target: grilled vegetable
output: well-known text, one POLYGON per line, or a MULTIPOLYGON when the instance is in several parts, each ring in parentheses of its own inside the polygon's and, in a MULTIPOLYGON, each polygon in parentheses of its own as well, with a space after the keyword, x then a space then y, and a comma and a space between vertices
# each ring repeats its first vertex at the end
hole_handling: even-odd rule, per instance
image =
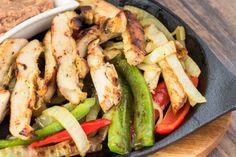
POLYGON ((112 124, 109 126, 108 135, 108 146, 111 151, 120 154, 125 154, 130 152, 131 150, 131 140, 130 131, 131 107, 131 103, 132 99, 131 92, 127 84, 120 78, 121 85, 122 91, 122 95, 121 100, 119 105, 116 109, 113 114, 112 120, 112 124))
MULTIPOLYGON (((190 108, 190 105, 188 101, 184 106, 184 107, 180 109, 177 113, 174 113, 171 107, 171 105, 168 109, 165 115, 163 120, 161 122, 156 128, 155 131, 160 134, 167 134, 173 131, 180 126, 187 114, 190 108)), ((198 83, 198 78, 196 77, 192 77, 191 79, 195 87, 197 87, 198 83)))
POLYGON ((193 84, 189 78, 186 74, 181 65, 181 64, 177 58, 176 55, 170 55, 170 56, 166 58, 166 59, 168 63, 172 69, 174 73, 178 79, 187 95, 190 103, 192 107, 193 106, 197 104, 195 103, 202 103, 206 102, 206 100, 204 96, 195 88, 193 84))
POLYGON ((144 71, 144 78, 148 86, 150 91, 153 92, 153 91, 156 87, 158 83, 161 72, 161 71, 160 67, 156 64, 148 64, 142 63, 137 66, 137 67, 142 70, 144 71))
POLYGON ((200 68, 198 66, 193 60, 191 57, 187 56, 184 60, 185 69, 187 73, 188 74, 193 77, 199 77, 199 76, 201 72, 200 68))
POLYGON ((185 42, 184 42, 186 38, 185 29, 183 26, 177 26, 175 30, 172 34, 176 36, 176 40, 179 41, 185 48, 185 42))
POLYGON ((168 56, 177 52, 176 51, 175 45, 173 41, 169 41, 171 42, 166 42, 165 44, 158 47, 148 55, 144 57, 146 58, 144 60, 145 63, 154 64, 159 62, 164 59, 168 56))
POLYGON ((156 47, 156 45, 151 41, 147 41, 146 44, 145 50, 147 54, 151 53, 156 47))
POLYGON ((183 46, 180 42, 176 40, 175 43, 176 48, 177 52, 177 54, 176 54, 179 60, 180 58, 181 62, 183 60, 188 56, 188 49, 187 51, 186 47, 183 46))
POLYGON ((169 103, 170 102, 170 98, 168 94, 167 88, 164 82, 162 82, 158 84, 153 94, 152 95, 153 100, 160 106, 163 111, 169 103))
POLYGON ((187 99, 187 97, 181 85, 169 65, 165 59, 172 54, 176 54, 176 49, 174 41, 169 42, 163 33, 157 30, 157 29, 154 25, 150 25, 150 26, 146 28, 146 32, 148 32, 146 35, 148 39, 152 41, 157 47, 154 51, 147 56, 145 58, 145 62, 148 63, 158 63, 162 70, 162 74, 166 83, 169 95, 170 95, 171 103, 174 112, 176 113, 185 103, 187 99))
POLYGON ((97 117, 101 108, 100 107, 98 100, 96 100, 96 104, 92 107, 91 108, 89 112, 86 117, 86 121, 89 121, 97 119, 97 117))
MULTIPOLYGON (((55 122, 55 119, 47 115, 43 114, 42 114, 35 119, 37 125, 41 128, 45 127, 54 122, 55 122)), ((78 104, 74 104, 68 103, 64 105, 61 106, 63 107, 69 111, 71 112, 74 108, 75 109, 78 104)))
POLYGON ((188 112, 190 108, 190 104, 187 102, 184 106, 184 107, 180 109, 177 113, 174 113, 171 106, 168 109, 164 117, 164 118, 160 124, 156 127, 155 131, 160 134, 167 134, 171 132, 177 128, 178 128, 180 124, 181 124, 188 112))
POLYGON ((54 118, 64 127, 75 143, 79 151, 81 156, 85 156, 90 146, 89 142, 86 135, 84 131, 77 120, 76 119, 69 111, 62 107, 58 106, 54 106, 44 111, 44 115, 45 114, 54 118))
POLYGON ((142 75, 139 70, 135 67, 128 64, 126 60, 120 55, 115 58, 114 58, 113 62, 116 68, 125 78, 129 84, 131 88, 134 98, 134 127, 135 131, 134 144, 135 149, 139 149, 142 147, 148 146, 152 146, 154 143, 154 136, 153 132, 154 128, 154 120, 153 107, 151 95, 149 91, 148 87, 142 75))
MULTIPOLYGON (((0 148, 4 148, 9 147, 23 145, 27 145, 33 142, 45 137, 53 134, 62 130, 63 130, 63 126, 58 122, 55 122, 39 130, 35 131, 36 137, 33 138, 29 140, 14 139, 12 140, 0 140, 0 148)), ((84 102, 79 105, 72 111, 71 112, 74 117, 78 120, 79 120, 85 116, 89 111, 91 107, 95 104, 95 98, 89 98, 84 101, 84 102)))
POLYGON ((162 32, 158 30, 156 26, 154 24, 150 24, 152 25, 146 27, 144 31, 145 31, 145 35, 146 39, 147 39, 151 40, 156 47, 157 49, 157 47, 162 45, 166 43, 166 37, 162 32))

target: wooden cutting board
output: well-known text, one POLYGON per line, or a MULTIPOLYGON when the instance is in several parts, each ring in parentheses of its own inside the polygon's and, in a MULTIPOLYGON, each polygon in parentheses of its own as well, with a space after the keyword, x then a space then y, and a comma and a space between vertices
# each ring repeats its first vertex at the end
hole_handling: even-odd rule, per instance
POLYGON ((199 129, 186 137, 168 146, 149 156, 150 157, 204 157, 206 156, 217 146, 227 130, 230 123, 231 117, 231 113, 229 113, 199 129))

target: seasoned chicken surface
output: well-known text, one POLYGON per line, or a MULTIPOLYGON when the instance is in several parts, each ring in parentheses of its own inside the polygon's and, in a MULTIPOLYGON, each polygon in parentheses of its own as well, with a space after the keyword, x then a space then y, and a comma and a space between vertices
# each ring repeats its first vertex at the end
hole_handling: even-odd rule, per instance
POLYGON ((43 79, 39 89, 37 93, 42 97, 43 97, 44 101, 49 102, 51 98, 54 94, 56 89, 56 74, 57 66, 55 56, 54 58, 51 42, 51 33, 49 30, 45 36, 44 40, 43 41, 45 49, 44 53, 45 59, 45 66, 44 79, 43 79))
POLYGON ((183 88, 179 82, 177 78, 174 74, 173 72, 170 68, 168 64, 165 60, 163 60, 159 62, 159 64, 162 70, 162 74, 164 78, 170 98, 172 107, 174 113, 177 113, 178 110, 183 107, 185 103, 187 100, 187 96, 184 91, 183 88))
POLYGON ((141 25, 134 15, 130 12, 129 11, 125 11, 125 14, 127 18, 127 24, 126 31, 122 34, 124 45, 124 53, 127 60, 129 64, 133 65, 137 65, 141 63, 144 59, 145 55, 145 40, 144 31, 141 25))
POLYGON ((125 15, 123 11, 115 6, 109 3, 104 0, 78 0, 80 3, 80 9, 82 16, 84 16, 86 23, 87 21, 89 25, 90 24, 94 23, 100 26, 101 30, 102 30, 106 33, 112 32, 115 33, 120 33, 124 32, 126 28, 127 20, 125 15))
POLYGON ((17 81, 12 93, 11 98, 11 106, 10 127, 10 131, 12 135, 21 139, 29 139, 32 135, 33 128, 30 126, 30 122, 32 113, 32 109, 33 109, 36 102, 36 86, 37 78, 39 74, 39 71, 37 63, 39 56, 43 51, 43 48, 38 40, 34 40, 30 42, 20 51, 20 52, 16 60, 17 72, 18 70, 17 77, 17 81))
POLYGON ((14 63, 20 49, 25 46, 28 42, 26 39, 7 39, 7 40, 3 42, 0 46, 0 88, 2 89, 6 87, 9 84, 10 80, 9 74, 11 65, 14 63))
POLYGON ((108 40, 115 37, 119 36, 119 34, 117 33, 104 33, 104 32, 100 30, 98 26, 93 26, 80 32, 77 38, 76 43, 77 48, 77 52, 81 57, 85 57, 86 56, 87 48, 90 42, 98 38, 100 39, 100 43, 106 42, 108 40))
MULTIPOLYGON (((53 53, 56 58, 57 63, 58 67, 57 78, 57 83, 59 90, 65 98, 74 104, 77 104, 86 98, 87 94, 81 91, 79 84, 79 78, 80 74, 79 74, 81 70, 78 70, 78 64, 82 63, 80 64, 86 65, 80 60, 79 56, 76 51, 76 45, 75 41, 72 36, 73 30, 70 26, 71 20, 77 16, 79 16, 74 12, 70 11, 62 14, 57 15, 53 20, 52 27, 51 26, 52 34, 52 45, 53 53)), ((88 68, 85 65, 84 68, 88 68)))
POLYGON ((8 111, 8 104, 10 97, 10 92, 7 90, 0 90, 0 123, 1 123, 8 111))
POLYGON ((104 112, 108 111, 113 105, 118 105, 121 97, 121 89, 117 73, 113 65, 107 62, 106 64, 104 61, 104 56, 102 52, 103 51, 99 45, 99 40, 95 40, 95 41, 89 44, 88 51, 88 56, 87 58, 90 69, 90 73, 92 78, 93 83, 97 92, 98 97, 100 105, 104 112))

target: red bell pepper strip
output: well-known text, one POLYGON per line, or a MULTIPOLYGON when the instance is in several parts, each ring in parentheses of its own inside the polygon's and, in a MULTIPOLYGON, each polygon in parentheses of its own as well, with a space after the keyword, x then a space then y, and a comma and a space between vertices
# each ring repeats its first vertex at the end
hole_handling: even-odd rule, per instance
MULTIPOLYGON (((54 143, 58 143, 63 141, 71 139, 71 137, 69 133, 65 130, 50 136, 46 138, 39 141, 34 142, 28 147, 31 148, 38 147, 54 143)), ((111 124, 111 121, 107 119, 103 118, 101 119, 100 119, 83 123, 81 125, 82 128, 87 135, 99 129, 100 128, 108 125, 111 124)))
POLYGON ((159 104, 162 109, 164 110, 164 109, 168 104, 170 102, 170 98, 168 94, 167 88, 164 82, 162 82, 158 84, 152 96, 154 101, 158 104, 159 104))
MULTIPOLYGON (((190 107, 190 105, 188 101, 184 106, 185 107, 181 108, 175 115, 172 109, 172 106, 170 105, 163 119, 160 124, 156 127, 155 131, 160 134, 167 134, 173 131, 178 128, 183 121, 189 111, 190 107)), ((198 78, 196 77, 191 77, 191 79, 194 85, 197 87, 198 83, 198 78)))
MULTIPOLYGON (((152 97, 155 103, 160 105, 161 109, 164 110, 166 108, 170 101, 170 98, 168 94, 167 88, 164 82, 164 81, 160 83, 159 83, 154 91, 154 94, 153 92, 152 97)), ((156 120, 159 116, 159 111, 157 110, 155 110, 155 118, 156 120)))
POLYGON ((199 80, 198 77, 192 77, 190 78, 196 88, 198 85, 199 80))

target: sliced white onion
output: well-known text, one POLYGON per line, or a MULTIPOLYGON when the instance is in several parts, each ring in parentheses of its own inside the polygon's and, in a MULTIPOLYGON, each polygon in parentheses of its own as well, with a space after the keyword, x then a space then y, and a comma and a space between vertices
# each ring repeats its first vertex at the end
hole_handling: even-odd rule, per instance
POLYGON ((151 93, 153 93, 155 88, 156 88, 160 77, 161 71, 158 71, 150 70, 148 71, 144 71, 144 78, 148 86, 151 93))
POLYGON ((198 91, 183 69, 182 65, 181 64, 176 55, 177 54, 173 54, 167 57, 166 56, 166 60, 170 66, 174 73, 177 77, 183 88, 189 99, 191 105, 193 106, 197 103, 202 103, 206 102, 206 100, 204 96, 198 91))
POLYGON ((106 60, 111 60, 116 57, 116 56, 122 52, 121 50, 117 49, 113 49, 111 50, 104 50, 103 53, 105 56, 106 60))
POLYGON ((144 62, 147 63, 152 64, 156 63, 170 55, 176 53, 176 49, 174 41, 170 41, 165 44, 161 46, 160 46, 157 48, 151 53, 145 57, 144 62))
POLYGON ((184 58, 185 69, 187 73, 191 76, 195 77, 199 77, 199 76, 201 72, 200 68, 198 66, 191 57, 187 56, 186 56, 185 60, 184 58))
POLYGON ((148 54, 152 52, 156 47, 157 49, 157 47, 152 41, 148 41, 150 42, 147 42, 145 49, 146 53, 148 54))
POLYGON ((154 109, 158 110, 159 114, 159 118, 157 122, 156 121, 156 126, 161 123, 162 119, 163 121, 163 114, 164 116, 163 111, 161 108, 159 104, 157 104, 154 100, 153 103, 154 109))
POLYGON ((142 64, 137 65, 138 68, 144 71, 161 71, 160 67, 156 64, 150 64, 140 63, 142 64))
POLYGON ((175 32, 176 30, 176 39, 179 41, 184 41, 186 38, 185 28, 182 26, 177 26, 175 32))
POLYGON ((81 156, 85 156, 90 147, 90 144, 87 138, 87 136, 74 116, 66 109, 62 107, 58 106, 54 106, 44 111, 44 115, 45 114, 52 117, 58 121, 67 131, 70 135, 74 141, 79 151, 81 156))

